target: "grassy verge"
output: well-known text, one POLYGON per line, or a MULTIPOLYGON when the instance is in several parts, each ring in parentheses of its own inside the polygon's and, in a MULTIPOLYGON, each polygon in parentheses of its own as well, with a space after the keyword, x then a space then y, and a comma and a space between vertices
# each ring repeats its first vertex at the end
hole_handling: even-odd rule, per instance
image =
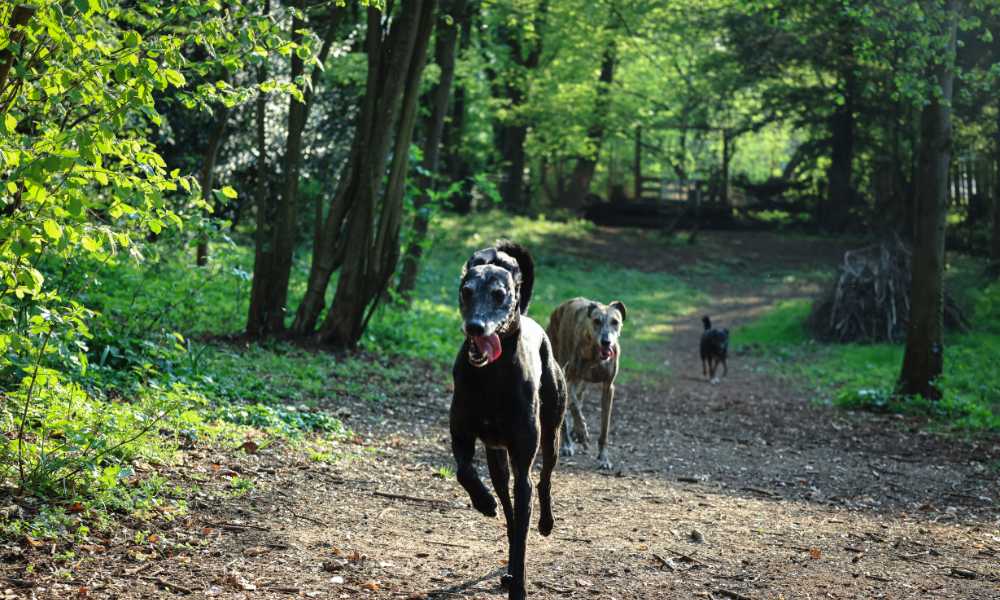
POLYGON ((948 335, 945 348, 945 371, 939 383, 943 399, 934 403, 921 398, 897 396, 892 392, 902 363, 903 345, 883 344, 864 345, 858 344, 831 345, 819 344, 810 339, 804 328, 811 304, 804 300, 786 302, 734 334, 735 349, 762 355, 781 365, 781 372, 798 375, 815 388, 820 399, 842 407, 925 415, 931 418, 936 425, 947 429, 977 431, 1000 431, 1000 370, 996 369, 995 360, 1000 354, 1000 282, 987 286, 969 287, 967 302, 974 316, 973 331, 948 335))

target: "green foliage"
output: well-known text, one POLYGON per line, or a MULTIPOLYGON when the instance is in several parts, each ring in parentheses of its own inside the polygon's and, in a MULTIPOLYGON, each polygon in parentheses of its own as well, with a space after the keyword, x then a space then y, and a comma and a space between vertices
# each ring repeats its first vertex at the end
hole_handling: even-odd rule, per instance
POLYGON ((930 416, 948 429, 1000 431, 1000 376, 993 363, 1000 354, 1000 284, 995 283, 974 294, 975 313, 973 330, 969 333, 955 334, 946 339, 944 374, 938 384, 944 396, 939 402, 916 397, 901 397, 893 393, 903 354, 902 345, 878 344, 820 345, 809 339, 804 326, 810 309, 809 302, 800 300, 784 303, 733 334, 734 348, 764 356, 781 365, 781 372, 801 376, 813 386, 821 397, 841 407, 930 416))

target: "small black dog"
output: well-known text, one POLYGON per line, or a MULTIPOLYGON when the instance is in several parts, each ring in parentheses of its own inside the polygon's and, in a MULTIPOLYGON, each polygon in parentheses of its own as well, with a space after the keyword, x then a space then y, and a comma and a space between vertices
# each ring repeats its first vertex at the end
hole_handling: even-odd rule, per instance
POLYGON ((496 502, 479 477, 473 462, 477 437, 485 444, 491 481, 505 513, 509 546, 508 572, 501 580, 512 600, 525 599, 525 550, 532 503, 530 473, 539 447, 542 455, 542 467, 537 489, 540 507, 539 532, 547 537, 553 528, 551 501, 551 475, 558 458, 559 434, 567 401, 567 386, 544 329, 526 315, 534 280, 533 260, 525 248, 511 242, 498 241, 495 246, 475 252, 466 263, 461 278, 459 303, 466 337, 453 367, 454 393, 450 413, 450 429, 459 482, 468 493, 475 508, 487 516, 496 516, 496 502), (514 478, 514 499, 512 505, 509 487, 510 471, 514 478))
POLYGON ((703 375, 710 378, 711 383, 718 383, 719 379, 715 376, 717 367, 721 363, 724 369, 723 376, 728 374, 727 360, 729 333, 729 329, 713 329, 710 318, 706 315, 702 320, 704 328, 700 343, 700 351, 703 368, 703 375))

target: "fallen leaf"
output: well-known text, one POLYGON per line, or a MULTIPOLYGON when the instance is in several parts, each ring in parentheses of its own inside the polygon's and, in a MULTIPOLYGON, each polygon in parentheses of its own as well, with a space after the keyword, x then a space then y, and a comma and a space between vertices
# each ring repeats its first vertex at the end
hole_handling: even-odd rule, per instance
POLYGON ((242 444, 239 448, 243 450, 249 454, 255 454, 259 449, 259 445, 252 440, 248 439, 242 444))
POLYGON ((373 591, 377 591, 381 588, 378 582, 372 581, 368 581, 362 585, 362 588, 368 590, 373 591))
POLYGON ((813 547, 809 549, 809 554, 812 560, 817 560, 821 558, 821 551, 817 548, 813 547))
POLYGON ((84 506, 79 502, 74 502, 67 508, 67 512, 72 513, 79 513, 85 510, 84 506))

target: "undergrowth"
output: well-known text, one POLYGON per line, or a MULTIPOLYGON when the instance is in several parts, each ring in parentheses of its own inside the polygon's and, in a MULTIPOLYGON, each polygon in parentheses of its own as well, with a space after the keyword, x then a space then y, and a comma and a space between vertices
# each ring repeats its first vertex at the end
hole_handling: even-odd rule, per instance
MULTIPOLYGON (((945 341, 945 366, 943 375, 937 383, 944 397, 937 401, 898 395, 893 391, 902 365, 903 346, 896 344, 820 344, 810 339, 805 326, 811 304, 805 300, 788 301, 734 333, 734 349, 763 355, 779 366, 781 371, 802 377, 817 390, 822 399, 842 407, 927 416, 939 426, 947 429, 973 431, 1000 431, 1000 370, 996 369, 995 360, 1000 354, 1000 282, 987 285, 963 286, 966 291, 965 303, 972 315, 973 328, 969 332, 947 334, 945 341)), ((967 283, 968 274, 966 270, 955 275, 967 283)))

